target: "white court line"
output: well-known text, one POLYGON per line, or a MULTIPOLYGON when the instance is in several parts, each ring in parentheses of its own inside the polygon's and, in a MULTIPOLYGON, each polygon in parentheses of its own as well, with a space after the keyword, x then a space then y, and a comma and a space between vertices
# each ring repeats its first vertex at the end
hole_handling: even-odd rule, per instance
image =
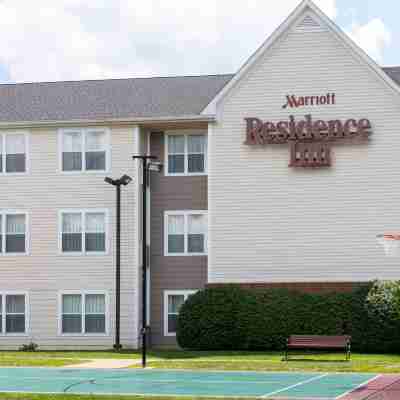
POLYGON ((296 387, 301 386, 314 381, 324 378, 324 377, 329 375, 329 373, 326 373, 321 375, 315 376, 309 379, 292 385, 275 391, 271 392, 261 396, 261 398, 268 398, 274 395, 288 390, 296 387))
POLYGON ((381 377, 383 375, 381 374, 378 375, 362 383, 354 388, 351 389, 342 394, 335 398, 335 400, 339 400, 340 398, 344 397, 352 392, 373 381, 381 377))
MULTIPOLYGON (((143 383, 147 384, 160 383, 177 384, 182 383, 186 384, 188 381, 176 379, 150 379, 139 377, 128 376, 114 377, 86 377, 87 380, 91 380, 99 382, 105 382, 116 381, 120 382, 124 380, 128 381, 130 383, 143 383)), ((270 384, 277 384, 282 381, 276 380, 259 380, 249 381, 221 380, 199 379, 193 379, 189 381, 190 383, 219 384, 236 384, 240 383, 263 384, 261 385, 270 384)), ((53 378, 45 377, 25 377, 27 376, 18 378, 18 381, 49 381, 49 379, 52 381, 58 381, 62 382, 67 381, 77 381, 82 380, 83 376, 77 377, 79 376, 51 377, 53 378)), ((1 376, 0 374, 0 379, 10 379, 10 376, 1 376)), ((1 386, 0 391, 1 393, 1 386)))
MULTIPOLYGON (((169 397, 174 398, 178 397, 188 399, 193 399, 194 395, 192 394, 178 394, 142 393, 128 393, 106 392, 68 392, 67 395, 80 395, 91 396, 95 395, 102 396, 111 396, 130 397, 134 396, 149 397, 169 397)), ((29 392, 23 391, 25 392, 10 390, 0 390, 0 393, 8 394, 7 393, 13 394, 15 393, 22 394, 44 394, 61 395, 66 393, 60 392, 51 392, 41 391, 29 392)), ((245 399, 254 398, 254 400, 258 400, 258 396, 254 395, 235 395, 234 398, 241 399, 245 399)), ((226 399, 227 397, 232 398, 232 396, 220 395, 212 395, 213 398, 226 399)), ((195 397, 204 398, 210 398, 210 394, 196 394, 195 397)), ((315 400, 321 400, 320 398, 315 400)), ((300 399, 294 399, 297 400, 302 400, 300 399)))

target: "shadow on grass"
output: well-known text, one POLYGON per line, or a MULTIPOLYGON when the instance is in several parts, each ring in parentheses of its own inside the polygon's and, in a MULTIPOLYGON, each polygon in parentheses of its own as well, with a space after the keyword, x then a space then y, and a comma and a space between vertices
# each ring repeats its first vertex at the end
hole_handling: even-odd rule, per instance
POLYGON ((312 363, 339 363, 348 364, 352 361, 348 360, 342 359, 329 359, 311 358, 290 358, 287 360, 282 359, 283 362, 293 362, 312 363))
POLYGON ((161 359, 170 360, 172 359, 177 360, 190 359, 194 360, 196 359, 211 358, 215 359, 219 357, 223 358, 236 357, 238 358, 238 362, 242 358, 250 360, 253 357, 263 358, 270 359, 278 357, 282 355, 282 352, 272 352, 250 351, 199 351, 177 350, 153 350, 148 353, 150 357, 155 357, 161 359))

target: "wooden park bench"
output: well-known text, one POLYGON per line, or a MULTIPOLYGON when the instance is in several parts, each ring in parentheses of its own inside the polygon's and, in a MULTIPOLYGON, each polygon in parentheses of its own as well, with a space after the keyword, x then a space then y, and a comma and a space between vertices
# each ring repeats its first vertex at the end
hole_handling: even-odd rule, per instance
POLYGON ((342 336, 333 336, 311 335, 291 335, 287 340, 286 348, 284 358, 285 361, 288 361, 289 350, 315 350, 322 351, 343 350, 345 353, 346 361, 349 361, 351 356, 351 337, 346 335, 342 336))

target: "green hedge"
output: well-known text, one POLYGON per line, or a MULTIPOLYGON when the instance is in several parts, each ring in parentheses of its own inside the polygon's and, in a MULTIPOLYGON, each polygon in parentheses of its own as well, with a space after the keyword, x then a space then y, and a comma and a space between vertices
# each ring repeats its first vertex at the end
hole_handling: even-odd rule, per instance
POLYGON ((392 283, 388 290, 387 284, 376 282, 349 293, 307 294, 281 289, 244 289, 234 285, 205 289, 191 296, 181 308, 178 320, 177 340, 181 348, 203 350, 251 349, 258 350, 282 350, 289 334, 313 334, 330 335, 351 334, 353 350, 367 352, 400 352, 400 306, 400 286, 398 282, 392 283))

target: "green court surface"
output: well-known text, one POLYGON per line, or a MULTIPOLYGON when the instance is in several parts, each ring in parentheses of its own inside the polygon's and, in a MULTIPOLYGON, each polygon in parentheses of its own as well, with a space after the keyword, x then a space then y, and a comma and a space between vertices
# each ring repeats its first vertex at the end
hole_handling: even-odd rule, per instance
POLYGON ((0 368, 0 392, 100 394, 128 395, 191 396, 255 397, 269 399, 286 399, 290 400, 307 399, 333 400, 370 399, 373 394, 386 386, 400 381, 400 376, 388 376, 369 374, 315 373, 243 372, 221 372, 162 370, 149 369, 145 370, 126 369, 122 370, 103 370, 40 368, 0 368), (385 377, 383 384, 377 382, 385 377))

